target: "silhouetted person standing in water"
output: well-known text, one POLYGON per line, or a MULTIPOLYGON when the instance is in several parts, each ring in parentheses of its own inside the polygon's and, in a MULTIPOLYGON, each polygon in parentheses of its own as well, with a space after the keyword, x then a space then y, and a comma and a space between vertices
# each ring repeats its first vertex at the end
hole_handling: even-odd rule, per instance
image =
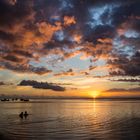
POLYGON ((29 114, 28 115, 27 111, 25 111, 24 115, 25 119, 29 114))
POLYGON ((26 117, 29 115, 26 110, 24 113, 22 111, 19 115, 19 116, 22 120, 23 118, 24 116, 26 120, 26 117))
POLYGON ((22 111, 19 115, 19 117, 23 119, 23 115, 24 115, 22 111))

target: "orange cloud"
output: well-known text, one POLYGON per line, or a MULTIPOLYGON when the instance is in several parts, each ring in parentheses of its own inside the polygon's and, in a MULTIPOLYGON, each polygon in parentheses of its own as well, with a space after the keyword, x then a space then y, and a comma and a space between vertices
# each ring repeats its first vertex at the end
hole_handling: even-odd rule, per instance
POLYGON ((82 39, 82 35, 76 34, 73 36, 74 41, 78 43, 80 43, 82 39))
MULTIPOLYGON (((110 57, 110 53, 112 50, 112 44, 110 43, 102 43, 94 44, 91 42, 85 42, 82 46, 82 47, 79 51, 83 53, 85 55, 83 56, 89 57, 87 56, 91 56, 93 57, 93 61, 97 61, 99 59, 108 59, 110 57)), ((107 40, 106 42, 108 42, 107 40)))
POLYGON ((103 39, 98 39, 99 42, 104 43, 112 43, 112 39, 110 38, 105 38, 103 39))
POLYGON ((57 23, 57 24, 58 25, 54 26, 50 24, 45 22, 40 22, 42 23, 38 23, 37 25, 40 33, 44 35, 44 37, 46 40, 45 39, 46 42, 50 41, 54 33, 55 32, 62 29, 61 24, 57 23))
POLYGON ((71 16, 64 16, 64 24, 65 26, 69 26, 73 24, 76 24, 76 21, 74 16, 69 17, 71 16))

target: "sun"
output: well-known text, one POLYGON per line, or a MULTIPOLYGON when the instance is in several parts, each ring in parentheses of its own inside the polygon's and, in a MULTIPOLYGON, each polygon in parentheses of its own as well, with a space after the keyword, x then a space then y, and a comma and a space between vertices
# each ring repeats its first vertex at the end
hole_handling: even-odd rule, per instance
POLYGON ((97 98, 99 96, 100 92, 98 91, 92 91, 88 92, 89 96, 95 98, 97 98))

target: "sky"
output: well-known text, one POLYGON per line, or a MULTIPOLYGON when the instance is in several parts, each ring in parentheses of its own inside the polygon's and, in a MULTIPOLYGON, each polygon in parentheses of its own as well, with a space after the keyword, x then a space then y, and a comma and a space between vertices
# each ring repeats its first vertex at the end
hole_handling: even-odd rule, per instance
POLYGON ((0 0, 0 95, 7 95, 32 96, 83 97, 140 97, 140 9, 140 0, 97 0, 18 0, 0 0))

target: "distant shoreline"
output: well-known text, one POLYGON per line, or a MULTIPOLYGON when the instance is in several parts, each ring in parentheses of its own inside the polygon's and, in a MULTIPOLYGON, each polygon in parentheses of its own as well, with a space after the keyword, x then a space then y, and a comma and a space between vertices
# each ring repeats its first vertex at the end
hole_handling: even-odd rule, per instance
MULTIPOLYGON (((86 97, 88 98, 74 97, 68 97, 70 98, 64 97, 52 97, 40 98, 42 97, 38 98, 34 98, 30 97, 28 102, 37 101, 38 100, 42 101, 49 100, 88 100, 92 101, 90 100, 94 101, 92 100, 101 101, 118 101, 133 100, 140 100, 140 97, 132 97, 134 98, 130 97, 114 97, 112 98, 113 97, 109 98, 111 97, 107 98, 106 97, 104 98, 100 97, 96 98, 92 98, 88 97, 90 98, 86 97)), ((10 100, 13 98, 5 97, 6 98, 10 101, 5 101, 8 102, 24 102, 20 100, 20 98, 17 99, 19 100, 14 101, 10 100)), ((0 97, 0 100, 4 98, 2 97, 0 97)), ((4 102, 2 101, 0 101, 0 102, 4 102)), ((26 100, 25 103, 27 103, 26 100)))

